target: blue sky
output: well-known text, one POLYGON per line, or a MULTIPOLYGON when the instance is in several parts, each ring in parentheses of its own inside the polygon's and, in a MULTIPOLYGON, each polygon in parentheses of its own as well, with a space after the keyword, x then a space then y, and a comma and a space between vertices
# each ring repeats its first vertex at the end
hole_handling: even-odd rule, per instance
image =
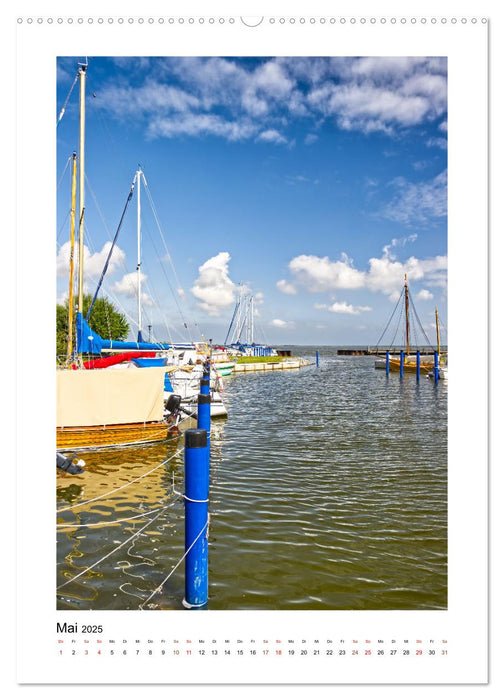
MULTIPOLYGON (((423 326, 433 340, 434 307, 446 325, 447 239, 447 70, 443 57, 285 58, 90 58, 87 76, 86 165, 86 245, 85 276, 87 291, 93 291, 139 163, 144 171, 158 220, 152 212, 147 191, 142 190, 143 333, 150 322, 157 340, 199 339, 199 333, 223 342, 241 283, 255 297, 257 341, 281 344, 376 344, 392 312, 407 272, 412 296, 423 326), (165 242, 176 272, 167 260, 165 242)), ((68 159, 78 147, 78 87, 73 91, 57 132, 58 198, 57 274, 59 300, 67 294, 70 186, 68 159)), ((136 335, 136 302, 131 281, 136 268, 136 207, 132 201, 106 278, 105 291, 126 314, 136 335)), ((59 58, 57 68, 59 114, 82 58, 59 58)))

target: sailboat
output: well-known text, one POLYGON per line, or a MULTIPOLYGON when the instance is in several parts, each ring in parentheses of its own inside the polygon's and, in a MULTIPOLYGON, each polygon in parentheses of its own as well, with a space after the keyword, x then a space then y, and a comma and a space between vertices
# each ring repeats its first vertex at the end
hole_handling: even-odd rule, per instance
POLYGON ((278 354, 274 348, 254 342, 254 338, 255 334, 254 325, 255 312, 254 307, 254 296, 247 293, 245 286, 242 285, 236 300, 235 306, 231 320, 224 343, 224 347, 218 350, 230 352, 236 356, 246 355, 247 356, 274 356, 278 354))
MULTIPOLYGON (((57 396, 56 443, 58 451, 112 447, 122 445, 136 445, 166 440, 170 427, 175 427, 177 418, 165 420, 164 387, 166 366, 137 367, 133 366, 119 367, 112 371, 107 368, 86 368, 82 363, 82 353, 100 354, 104 346, 123 351, 150 351, 159 349, 158 345, 143 343, 140 334, 136 344, 119 341, 105 341, 89 327, 88 320, 92 309, 84 319, 83 307, 84 212, 85 112, 85 91, 87 64, 80 64, 78 73, 80 89, 79 110, 79 258, 77 332, 77 350, 80 360, 75 366, 69 362, 66 368, 58 368, 56 375, 57 396)), ((70 270, 69 293, 69 330, 68 351, 69 360, 73 355, 73 262, 75 230, 76 160, 74 153, 73 162, 70 270)))
MULTIPOLYGON (((406 345, 405 352, 403 356, 403 371, 406 372, 416 373, 418 360, 416 354, 410 354, 411 349, 410 344, 410 307, 411 301, 410 297, 407 276, 405 273, 403 290, 404 302, 405 324, 405 335, 406 345)), ((434 355, 420 355, 419 360, 419 371, 423 374, 428 374, 432 372, 434 368, 434 355)), ((437 351, 440 364, 446 362, 446 357, 441 355, 438 313, 436 308, 437 346, 437 351)), ((390 371, 400 371, 401 367, 401 359, 396 356, 389 356, 388 361, 390 371)), ((382 357, 378 357, 375 362, 375 369, 385 369, 387 361, 382 357)), ((378 354, 378 347, 376 351, 378 354)))

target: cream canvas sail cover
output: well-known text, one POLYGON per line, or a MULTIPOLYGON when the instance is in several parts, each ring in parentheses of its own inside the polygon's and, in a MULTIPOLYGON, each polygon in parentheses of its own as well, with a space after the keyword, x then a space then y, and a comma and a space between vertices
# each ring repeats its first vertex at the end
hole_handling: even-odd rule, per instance
POLYGON ((163 420, 164 378, 166 368, 162 367, 142 368, 75 370, 57 370, 57 427, 69 427, 149 422, 163 420))

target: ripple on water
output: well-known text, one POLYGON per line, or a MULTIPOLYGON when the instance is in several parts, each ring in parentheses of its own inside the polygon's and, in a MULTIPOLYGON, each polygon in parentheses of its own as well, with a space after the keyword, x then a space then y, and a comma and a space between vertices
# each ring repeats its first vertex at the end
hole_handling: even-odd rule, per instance
MULTIPOLYGON (((212 452, 209 551, 210 609, 445 609, 447 601, 447 386, 407 376, 402 380, 375 370, 373 357, 337 357, 334 349, 323 349, 320 368, 308 367, 300 371, 233 375, 226 381, 225 396, 229 410, 229 420, 216 423, 212 436, 212 452)), ((172 477, 183 491, 183 461, 175 458, 148 477, 103 500, 58 515, 59 522, 78 523, 82 527, 58 533, 58 585, 91 567, 90 571, 61 589, 58 606, 63 609, 137 609, 176 564, 184 552, 184 506, 172 493, 172 477), (171 497, 174 503, 133 541, 97 567, 93 564, 135 533, 150 518, 141 513, 158 507, 171 497), (83 528, 83 524, 136 516, 140 519, 106 528, 83 528)), ((58 479, 58 508, 87 500, 125 484, 170 457, 183 443, 174 441, 163 446, 90 455, 84 476, 58 479)), ((157 608, 180 609, 184 586, 182 565, 150 603, 157 608)))

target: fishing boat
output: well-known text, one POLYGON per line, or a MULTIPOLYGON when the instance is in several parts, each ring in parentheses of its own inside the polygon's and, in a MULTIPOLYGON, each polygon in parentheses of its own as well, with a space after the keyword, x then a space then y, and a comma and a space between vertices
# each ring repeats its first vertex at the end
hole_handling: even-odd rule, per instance
MULTIPOLYGON (((83 311, 84 212, 85 110, 85 91, 87 64, 80 64, 78 74, 80 87, 79 150, 79 220, 78 255, 79 261, 77 331, 77 362, 70 362, 73 357, 73 287, 76 205, 76 153, 73 156, 72 199, 70 234, 70 252, 68 362, 66 368, 59 368, 56 373, 57 403, 56 428, 56 443, 58 451, 92 449, 126 445, 136 445, 166 440, 170 428, 176 428, 178 417, 172 416, 167 420, 165 416, 164 393, 165 366, 138 367, 133 366, 109 368, 84 366, 82 359, 83 353, 100 354, 106 343, 99 335, 93 332, 87 322, 92 310, 92 304, 85 319, 83 311)), ((140 335, 137 344, 118 341, 108 341, 110 349, 145 351, 158 350, 159 346, 143 343, 140 335)))
MULTIPOLYGON (((402 360, 402 368, 404 372, 416 373, 418 367, 421 374, 428 374, 433 372, 435 359, 434 353, 430 354, 412 354, 410 344, 410 309, 412 302, 409 293, 407 275, 405 274, 403 291, 401 295, 404 299, 405 327, 405 350, 402 360)), ((446 354, 441 355, 438 311, 436 308, 437 350, 437 356, 439 360, 439 367, 446 364, 447 360, 446 354)), ((401 371, 401 358, 396 356, 388 356, 389 371, 401 371)), ((386 369, 387 364, 387 360, 380 355, 375 361, 375 369, 386 369)), ((428 345, 430 344, 417 316, 417 320, 428 345)), ((376 353, 378 353, 379 340, 376 349, 376 353)), ((386 326, 390 325, 391 318, 386 326)))

